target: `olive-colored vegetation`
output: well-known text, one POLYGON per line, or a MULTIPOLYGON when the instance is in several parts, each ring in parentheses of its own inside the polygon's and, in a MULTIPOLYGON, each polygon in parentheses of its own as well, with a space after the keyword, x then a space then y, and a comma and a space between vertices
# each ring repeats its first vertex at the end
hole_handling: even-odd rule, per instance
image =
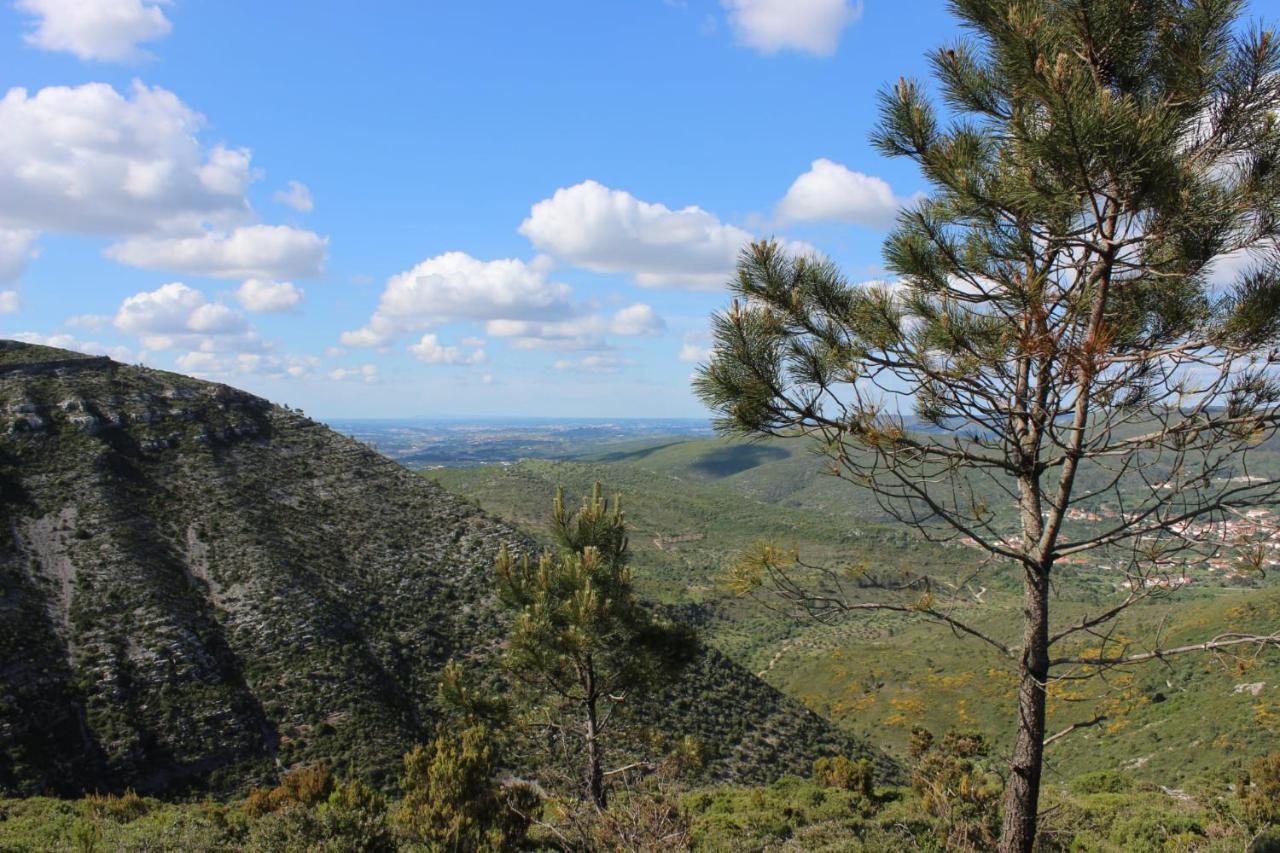
MULTIPOLYGON (((763 444, 786 453, 746 456, 757 463, 721 476, 702 460, 724 458, 752 445, 709 439, 635 448, 571 462, 526 461, 513 466, 438 470, 428 476, 537 536, 544 521, 531 507, 545 506, 561 483, 571 493, 586 494, 598 479, 626 498, 636 587, 699 625, 704 638, 784 692, 903 760, 908 760, 912 726, 923 725, 940 732, 956 726, 981 733, 996 751, 1007 747, 1014 682, 999 670, 1000 661, 976 643, 940 642, 951 633, 911 615, 885 615, 820 624, 799 622, 736 595, 724 581, 738 554, 761 537, 785 544, 809 558, 964 578, 977 558, 971 548, 934 546, 876 522, 856 491, 824 474, 821 460, 794 443, 763 444)), ((1280 729, 1280 674, 1274 654, 1242 658, 1170 659, 1167 665, 1113 676, 1106 687, 1084 690, 1069 683, 1054 686, 1049 698, 1050 724, 1056 731, 1104 712, 1106 722, 1057 741, 1047 751, 1054 779, 1093 771, 1122 770, 1145 782, 1179 788, 1208 773, 1232 774, 1271 749, 1280 729)), ((1192 641, 1212 625, 1257 632, 1280 624, 1280 592, 1275 571, 1230 578, 1201 572, 1189 586, 1133 611, 1122 630, 1137 639, 1161 627, 1170 642, 1192 641)), ((962 618, 994 633, 1013 631, 1021 603, 1013 570, 990 573, 955 606, 962 618)), ((1115 573, 1099 564, 1061 566, 1053 595, 1064 621, 1124 596, 1115 573)), ((1262 473, 1280 470, 1268 448, 1262 473)))
MULTIPOLYGON (((430 851, 571 850, 822 851, 985 850, 997 819, 999 782, 980 736, 950 732, 935 742, 917 732, 925 746, 906 787, 874 785, 857 761, 824 761, 807 777, 789 776, 762 786, 684 784, 678 762, 617 792, 607 812, 597 812, 554 794, 540 797, 531 789, 495 779, 490 738, 474 728, 407 755, 398 792, 388 798, 359 781, 341 778, 320 765, 287 773, 277 788, 256 790, 242 800, 174 803, 127 793, 70 800, 41 797, 0 801, 0 848, 9 851, 297 851, 430 851)), ((1168 791, 1114 770, 1087 774, 1046 788, 1039 850, 1162 853, 1166 851, 1274 851, 1280 846, 1280 754, 1257 761, 1229 786, 1205 785, 1185 791, 1168 791)))

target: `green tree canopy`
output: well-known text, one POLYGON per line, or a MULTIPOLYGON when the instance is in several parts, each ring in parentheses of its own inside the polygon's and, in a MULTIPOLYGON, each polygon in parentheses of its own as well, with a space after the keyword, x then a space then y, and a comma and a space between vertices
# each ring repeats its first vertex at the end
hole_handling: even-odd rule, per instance
POLYGON ((567 509, 562 489, 557 491, 550 528, 557 546, 534 559, 527 555, 517 558, 504 548, 496 561, 498 599, 515 614, 507 641, 505 661, 510 672, 538 694, 549 697, 577 721, 566 727, 553 723, 559 732, 569 732, 585 752, 585 790, 592 803, 603 809, 607 803, 603 740, 616 724, 618 710, 634 692, 646 688, 669 657, 665 653, 666 632, 634 598, 628 561, 626 522, 618 499, 610 505, 604 498, 599 482, 575 513, 567 509))
MULTIPOLYGON (((913 160, 931 187, 927 198, 902 214, 883 251, 893 282, 854 287, 826 260, 790 255, 773 242, 753 245, 740 258, 732 308, 714 319, 715 352, 694 383, 723 430, 754 436, 815 436, 837 475, 874 490, 887 510, 933 537, 965 539, 1002 564, 1019 566, 1025 588, 1024 623, 1019 637, 983 634, 928 604, 919 610, 989 643, 1018 673, 1018 726, 1005 797, 1001 849, 1032 849, 1045 739, 1046 683, 1184 651, 1280 640, 1226 634, 1184 649, 1132 652, 1109 644, 1105 626, 1128 607, 1169 587, 1159 583, 1221 547, 1220 525, 1232 512, 1274 500, 1280 483, 1252 475, 1248 455, 1280 421, 1280 246, 1280 47, 1271 31, 1245 23, 1237 0, 952 0, 965 35, 929 56, 941 109, 918 81, 902 79, 880 94, 881 119, 872 141, 884 154, 913 160), (1051 572, 1060 559, 1103 554, 1129 577, 1131 594, 1076 623, 1055 625, 1050 617, 1051 572), (1122 501, 1123 512, 1087 533, 1063 532, 1069 509, 1110 497, 1122 501), (1100 645, 1088 654, 1070 650, 1079 633, 1100 645)), ((826 596, 820 607, 853 610, 894 606, 826 596)))

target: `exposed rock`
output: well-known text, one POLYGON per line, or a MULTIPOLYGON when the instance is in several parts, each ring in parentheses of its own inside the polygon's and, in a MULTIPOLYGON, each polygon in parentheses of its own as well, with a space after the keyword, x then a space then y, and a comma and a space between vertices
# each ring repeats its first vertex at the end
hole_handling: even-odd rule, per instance
MULTIPOLYGON (((287 408, 221 385, 46 348, 0 341, 0 794, 135 789, 141 792, 232 791, 271 779, 280 767, 323 760, 385 784, 398 772, 401 754, 430 735, 437 713, 433 702, 440 669, 450 657, 484 655, 501 636, 501 619, 490 597, 492 562, 501 542, 528 547, 518 533, 393 462, 287 408)), ((750 780, 805 771, 817 755, 859 748, 817 717, 714 652, 703 649, 685 675, 651 703, 649 720, 672 735, 696 734, 708 745, 711 777, 750 780)))

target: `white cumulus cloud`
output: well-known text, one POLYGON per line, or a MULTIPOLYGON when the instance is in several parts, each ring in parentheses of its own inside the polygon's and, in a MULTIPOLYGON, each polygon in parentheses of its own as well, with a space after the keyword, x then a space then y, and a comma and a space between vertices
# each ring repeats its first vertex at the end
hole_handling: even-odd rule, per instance
POLYGON ((175 237, 147 236, 130 238, 107 248, 107 256, 122 263, 143 268, 222 278, 257 278, 268 279, 315 276, 323 272, 328 240, 310 231, 282 225, 249 225, 228 231, 207 231, 197 236, 175 237))
POLYGON ((622 367, 634 364, 634 362, 608 355, 591 355, 578 359, 562 359, 555 362, 553 366, 557 371, 582 371, 594 373, 617 373, 622 367))
POLYGON ((610 331, 617 335, 626 336, 656 336, 662 334, 666 328, 665 322, 654 310, 651 306, 641 303, 637 303, 619 310, 613 316, 610 326, 610 331))
POLYGON ((778 206, 778 217, 785 221, 816 220, 830 220, 854 223, 876 228, 886 228, 892 225, 899 209, 911 201, 895 195, 890 185, 881 178, 855 171, 828 159, 822 158, 812 162, 810 169, 795 180, 778 206))
POLYGON ((709 345, 710 339, 706 333, 689 333, 684 336, 678 357, 681 362, 704 363, 710 361, 712 350, 709 345))
POLYGON ((379 382, 379 370, 377 364, 367 363, 358 367, 344 368, 338 368, 330 371, 327 376, 332 380, 337 381, 358 380, 370 385, 379 382))
POLYGON ((571 351, 582 350, 602 350, 610 348, 605 336, 609 334, 632 337, 661 335, 666 329, 665 321, 648 305, 638 303, 618 310, 611 318, 598 314, 586 314, 564 320, 548 321, 520 320, 492 320, 485 324, 486 333, 492 336, 510 339, 510 344, 514 349, 571 351))
POLYGON ((125 299, 116 313, 114 324, 120 331, 136 335, 147 334, 168 334, 196 332, 195 314, 211 305, 200 292, 180 282, 174 282, 163 285, 155 290, 136 294, 125 299))
POLYGON ((261 352, 270 349, 268 345, 249 325, 244 316, 228 306, 207 300, 203 293, 180 282, 171 282, 151 291, 142 292, 126 298, 118 308, 112 322, 116 330, 139 338, 146 349, 214 353, 261 352))
POLYGON ((236 298, 246 310, 257 313, 278 313, 290 311, 298 306, 303 300, 304 290, 291 282, 284 282, 261 279, 248 279, 236 290, 236 298))
POLYGON ((206 119, 167 90, 136 83, 123 93, 104 83, 46 87, 33 94, 22 88, 9 89, 0 99, 0 274, 14 275, 39 231, 115 236, 118 241, 106 250, 106 256, 129 265, 191 275, 275 279, 316 275, 323 268, 328 240, 306 230, 280 225, 259 224, 245 193, 259 176, 248 149, 203 144, 199 136, 206 119))
POLYGON ((340 342, 345 346, 385 346, 398 334, 453 320, 509 320, 561 316, 569 311, 570 287, 547 280, 545 263, 509 259, 482 261, 461 252, 450 252, 427 259, 414 267, 389 279, 374 314, 363 328, 342 334, 340 342))
POLYGON ((70 52, 81 59, 120 62, 131 62, 147 57, 146 52, 139 48, 139 44, 164 37, 171 31, 171 24, 160 7, 166 0, 22 0, 17 0, 15 8, 36 18, 33 29, 25 36, 27 43, 45 50, 70 52))
POLYGON ((21 276, 27 262, 34 254, 33 245, 37 237, 37 232, 27 229, 8 229, 0 228, 0 283, 12 282, 21 276))
POLYGON ((679 286, 697 289, 714 289, 722 286, 732 271, 738 253, 753 237, 744 229, 721 222, 716 216, 694 205, 675 210, 660 204, 645 202, 627 192, 606 187, 590 180, 556 191, 551 198, 536 203, 519 229, 536 247, 574 265, 597 272, 627 273, 641 286, 679 286))
POLYGON ((608 345, 603 336, 608 324, 599 316, 591 315, 562 321, 491 320, 486 323, 485 330, 490 336, 508 339, 510 347, 520 350, 554 350, 567 351, 608 349, 608 345))
POLYGON ((20 308, 20 299, 18 293, 13 290, 0 291, 0 315, 16 313, 20 308))
POLYGON ((409 349, 419 361, 429 364, 456 365, 472 365, 485 363, 487 357, 484 349, 474 349, 470 352, 465 352, 457 346, 445 346, 441 344, 436 334, 429 333, 422 336, 418 343, 410 345, 409 349))
POLYGON ((205 351, 192 351, 179 355, 175 361, 181 371, 197 376, 213 378, 225 378, 250 375, 274 379, 302 378, 311 374, 318 363, 316 357, 253 352, 245 353, 221 353, 205 351))
POLYGON ((167 90, 136 83, 126 95, 103 83, 90 83, 76 87, 51 86, 32 94, 21 88, 9 89, 0 100, 0 227, 112 235, 192 230, 208 224, 225 226, 247 220, 252 215, 244 192, 253 178, 249 150, 203 146, 197 137, 205 119, 167 90))
POLYGON ((276 191, 273 195, 274 200, 300 212, 311 212, 314 208, 314 201, 310 189, 304 184, 296 180, 290 180, 286 189, 276 191))
POLYGON ((722 5, 726 10, 731 28, 740 44, 766 54, 773 54, 783 50, 793 50, 819 56, 829 56, 835 53, 843 30, 862 16, 862 0, 722 0, 722 5))

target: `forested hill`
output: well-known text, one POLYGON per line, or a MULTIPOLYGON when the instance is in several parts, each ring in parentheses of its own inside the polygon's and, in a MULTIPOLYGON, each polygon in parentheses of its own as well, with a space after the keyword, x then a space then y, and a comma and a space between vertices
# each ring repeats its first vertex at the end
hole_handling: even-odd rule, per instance
MULTIPOLYGON (((490 595, 492 561, 501 542, 528 546, 520 534, 435 485, 298 413, 229 387, 53 349, 0 341, 0 795, 133 788, 141 792, 233 791, 270 779, 283 767, 324 761, 387 785, 397 774, 402 753, 431 734, 437 715, 434 699, 440 669, 451 656, 485 659, 502 628, 490 595)), ((705 744, 711 778, 759 780, 808 769, 815 756, 861 749, 822 720, 716 652, 699 648, 692 664, 641 712, 668 735, 696 734, 705 744)))

